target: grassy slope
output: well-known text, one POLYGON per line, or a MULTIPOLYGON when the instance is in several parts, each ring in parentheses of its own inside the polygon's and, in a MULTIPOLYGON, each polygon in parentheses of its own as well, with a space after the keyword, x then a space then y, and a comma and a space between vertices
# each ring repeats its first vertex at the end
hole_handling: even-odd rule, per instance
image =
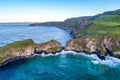
POLYGON ((78 33, 77 37, 90 36, 88 37, 92 36, 96 37, 105 36, 120 36, 120 15, 101 15, 101 16, 93 20, 91 25, 90 25, 86 28, 82 30, 80 30, 79 35, 78 33))

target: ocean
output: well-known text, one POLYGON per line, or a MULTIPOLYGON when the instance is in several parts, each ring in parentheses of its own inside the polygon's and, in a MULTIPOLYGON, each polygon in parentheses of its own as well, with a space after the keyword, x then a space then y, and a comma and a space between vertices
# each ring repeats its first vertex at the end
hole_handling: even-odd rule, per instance
MULTIPOLYGON (((95 54, 89 55, 88 55, 84 53, 78 53, 71 51, 64 51, 63 49, 63 51, 54 55, 52 54, 44 55, 44 53, 40 55, 35 55, 31 57, 22 59, 20 59, 10 62, 9 63, 5 65, 0 67, 0 80, 120 80, 120 61, 119 59, 108 56, 106 56, 106 60, 100 60, 95 54)), ((42 43, 48 41, 52 39, 58 40, 62 45, 64 47, 67 41, 73 38, 70 35, 70 31, 68 31, 54 27, 50 27, 40 26, 42 27, 34 26, 32 27, 26 24, 0 24, 0 46, 3 46, 12 42, 20 40, 28 39, 28 38, 32 39, 37 43, 42 43)))

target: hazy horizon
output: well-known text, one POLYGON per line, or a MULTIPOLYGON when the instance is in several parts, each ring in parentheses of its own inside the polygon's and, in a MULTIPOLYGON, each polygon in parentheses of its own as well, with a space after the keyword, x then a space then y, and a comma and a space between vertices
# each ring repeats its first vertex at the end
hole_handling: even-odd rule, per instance
POLYGON ((119 6, 120 1, 116 0, 113 1, 113 0, 81 0, 0 0, 0 12, 1 10, 0 17, 0 23, 11 22, 41 22, 58 21, 63 21, 68 18, 74 17, 85 16, 90 16, 95 15, 101 13, 103 13, 105 11, 110 11, 115 10, 120 8, 120 4, 119 6))

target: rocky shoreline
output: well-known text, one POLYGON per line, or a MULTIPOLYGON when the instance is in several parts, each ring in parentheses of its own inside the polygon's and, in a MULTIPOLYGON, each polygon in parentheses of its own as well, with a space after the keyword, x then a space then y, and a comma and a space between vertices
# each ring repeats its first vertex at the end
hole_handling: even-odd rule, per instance
POLYGON ((52 53, 55 54, 56 52, 60 52, 62 51, 62 47, 60 43, 58 41, 54 40, 49 41, 45 43, 38 44, 34 43, 32 39, 26 39, 28 40, 18 41, 14 42, 2 47, 0 47, 0 66, 4 65, 8 63, 17 59, 26 58, 34 55, 35 54, 42 54, 44 52, 46 54, 52 53))
POLYGON ((65 50, 69 50, 68 51, 70 50, 78 52, 84 52, 88 54, 97 54, 97 55, 100 59, 104 59, 105 61, 105 56, 109 55, 115 57, 120 58, 120 46, 119 39, 117 39, 117 40, 110 37, 106 37, 104 38, 81 38, 75 39, 68 41, 67 46, 66 44, 65 50))
POLYGON ((117 58, 120 58, 120 39, 115 40, 115 39, 108 37, 109 38, 105 37, 107 38, 83 38, 73 39, 67 42, 66 46, 63 48, 59 42, 55 40, 52 40, 44 43, 38 44, 34 43, 33 40, 29 39, 22 41, 18 41, 7 45, 2 48, 0 48, 0 62, 1 66, 6 64, 11 61, 21 58, 24 58, 29 57, 35 54, 42 54, 42 53, 46 54, 53 53, 51 54, 56 54, 57 52, 61 52, 63 50, 67 51, 84 52, 87 54, 97 54, 97 55, 100 59, 105 60, 105 56, 109 55, 117 58), (5 50, 7 51, 4 51, 5 50))

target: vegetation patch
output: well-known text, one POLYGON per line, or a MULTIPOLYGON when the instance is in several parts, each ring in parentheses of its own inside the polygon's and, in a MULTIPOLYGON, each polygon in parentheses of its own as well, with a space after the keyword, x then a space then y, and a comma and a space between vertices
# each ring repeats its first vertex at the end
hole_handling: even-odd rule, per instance
POLYGON ((30 46, 34 46, 34 43, 32 39, 26 39, 28 40, 18 41, 14 42, 2 47, 0 47, 0 54, 1 56, 3 52, 4 53, 11 50, 12 49, 26 49, 26 47, 30 46))
POLYGON ((74 44, 78 45, 80 48, 80 46, 86 49, 87 48, 85 44, 83 43, 78 41, 74 41, 74 44))
POLYGON ((58 46, 54 46, 56 47, 49 48, 49 50, 54 51, 54 52, 59 50, 59 47, 58 46))

